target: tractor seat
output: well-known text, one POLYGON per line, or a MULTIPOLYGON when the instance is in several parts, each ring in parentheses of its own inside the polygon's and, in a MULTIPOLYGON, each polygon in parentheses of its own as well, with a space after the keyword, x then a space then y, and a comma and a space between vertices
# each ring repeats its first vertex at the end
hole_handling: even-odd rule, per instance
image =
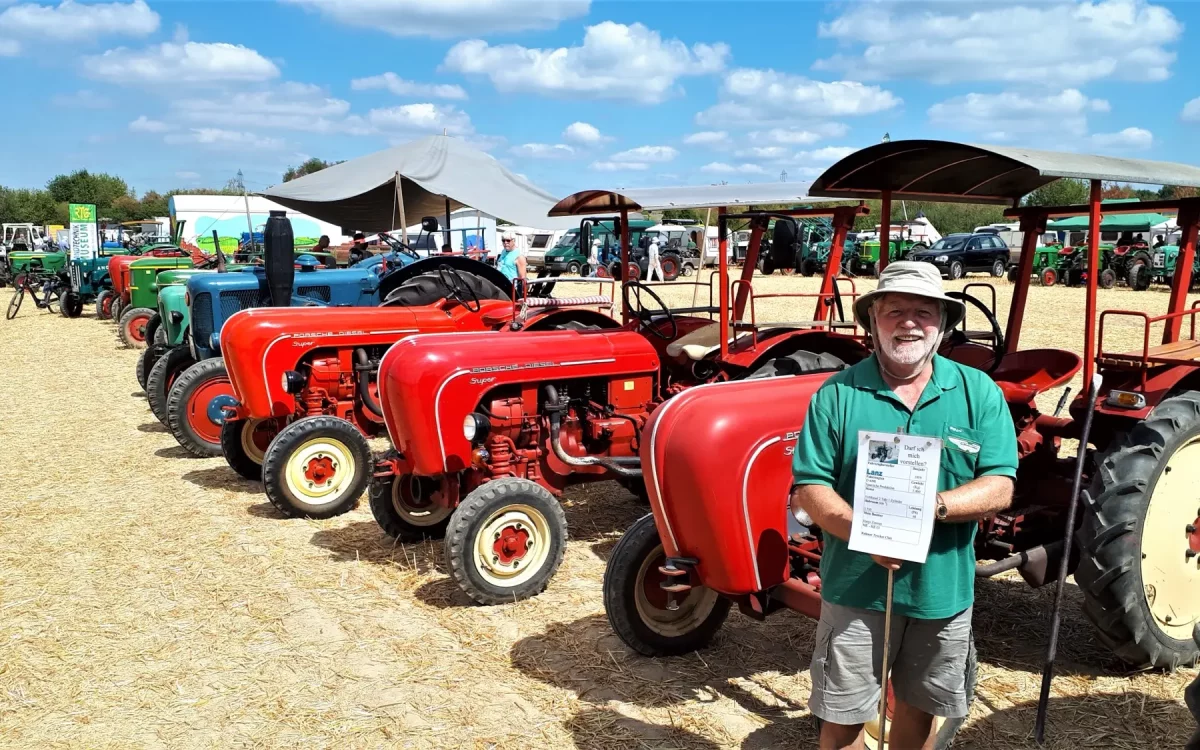
POLYGON ((523 299, 523 305, 527 308, 558 308, 580 306, 612 306, 612 301, 609 297, 601 295, 559 298, 543 297, 531 297, 523 299))
MULTIPOLYGON (((676 358, 683 356, 694 361, 701 361, 720 347, 720 323, 714 322, 695 330, 677 339, 666 346, 665 351, 667 355, 676 358)), ((730 329, 728 343, 733 344, 737 338, 747 334, 739 334, 735 337, 730 329)))

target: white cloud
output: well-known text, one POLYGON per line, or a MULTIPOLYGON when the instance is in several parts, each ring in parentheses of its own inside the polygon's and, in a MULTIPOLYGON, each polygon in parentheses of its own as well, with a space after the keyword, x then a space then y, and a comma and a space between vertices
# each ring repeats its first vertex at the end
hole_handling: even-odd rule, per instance
POLYGON ((279 150, 285 147, 284 141, 277 138, 264 137, 250 132, 229 130, 218 128, 194 128, 184 133, 173 133, 165 136, 164 142, 174 145, 199 145, 218 150, 239 151, 262 150, 279 150))
POLYGON ((399 96, 427 97, 456 100, 463 100, 467 99, 466 91, 460 86, 453 84, 429 84, 413 82, 402 78, 392 72, 387 72, 380 75, 352 80, 351 85, 352 90, 358 91, 383 89, 399 96))
POLYGON ((585 146, 595 145, 612 140, 611 137, 603 135, 599 129, 588 123, 578 121, 569 125, 562 133, 562 138, 567 141, 585 146))
POLYGON ((590 166, 592 170, 606 172, 629 171, 640 171, 648 169, 649 165, 645 163, 633 162, 599 161, 595 161, 590 166))
POLYGON ((438 134, 444 131, 449 135, 461 136, 473 133, 473 128, 469 116, 464 112, 450 105, 437 105, 430 103, 417 103, 373 110, 369 112, 367 119, 370 124, 381 130, 385 131, 420 134, 438 134))
POLYGON ((752 142, 786 145, 810 145, 826 138, 839 138, 845 136, 848 131, 847 126, 842 123, 830 122, 828 123, 815 123, 805 128, 775 128, 765 131, 753 131, 747 135, 752 142))
POLYGON ((84 72, 91 77, 119 84, 163 85, 168 84, 198 84, 224 82, 260 82, 278 77, 280 72, 277 66, 254 50, 243 46, 225 43, 169 42, 139 50, 120 48, 109 50, 101 55, 84 58, 84 72))
POLYGON ((566 19, 587 15, 590 0, 284 0, 289 2, 316 10, 340 23, 386 32, 398 37, 427 37, 448 38, 482 34, 498 34, 507 32, 553 28, 566 19))
POLYGON ((1165 48, 1180 39, 1183 27, 1168 9, 1142 0, 1101 0, 1097 2, 1059 2, 1022 5, 975 5, 967 3, 928 3, 923 6, 891 2, 849 4, 845 13, 831 22, 819 24, 819 35, 861 52, 853 54, 840 53, 815 63, 814 69, 842 72, 862 79, 919 78, 940 84, 958 81, 993 80, 1070 86, 1109 77, 1154 82, 1168 78, 1177 54, 1165 48))
POLYGON ((742 149, 735 152, 735 156, 742 158, 747 158, 761 160, 775 160, 783 158, 787 156, 791 153, 790 149, 782 146, 767 146, 765 147, 753 147, 746 149, 742 149))
POLYGON ((575 155, 575 149, 568 145, 560 144, 528 143, 512 147, 509 152, 519 156, 540 159, 553 159, 568 158, 575 155))
POLYGON ((860 149, 851 147, 833 146, 829 146, 814 150, 797 152, 794 156, 796 161, 807 161, 831 164, 841 159, 860 149))
POLYGON ((620 152, 612 156, 611 160, 615 162, 644 162, 661 163, 670 161, 677 157, 679 151, 669 146, 650 146, 646 145, 620 152))
POLYGON ((700 126, 742 128, 773 125, 791 128, 799 125, 806 131, 814 133, 845 127, 835 123, 822 122, 825 118, 866 115, 894 109, 902 103, 901 99, 881 87, 847 80, 826 82, 772 70, 744 69, 730 71, 724 78, 718 103, 698 113, 694 119, 700 126), (812 124, 797 123, 806 120, 812 124))
POLYGON ((1150 148, 1153 144, 1153 134, 1146 129, 1135 127, 1128 127, 1118 132, 1112 133, 1094 134, 1091 138, 1092 144, 1100 148, 1108 149, 1143 150, 1150 148))
POLYGON ((74 0, 63 0, 58 6, 29 3, 9 7, 0 14, 0 28, 8 39, 0 41, 0 56, 16 56, 21 50, 20 39, 59 42, 84 42, 117 35, 139 37, 151 34, 158 30, 161 18, 142 0, 125 3, 118 2, 90 4, 79 3, 74 0))
POLYGON ((202 177, 199 173, 192 171, 178 171, 174 174, 176 178, 190 183, 198 183, 202 177))
POLYGON ((318 86, 293 82, 285 82, 269 89, 238 92, 218 98, 191 98, 175 100, 171 105, 174 116, 196 123, 210 122, 214 112, 236 112, 239 121, 244 127, 293 130, 323 134, 344 133, 355 135, 369 134, 374 130, 358 115, 349 115, 350 105, 347 101, 329 96, 325 90, 318 86))
POLYGON ((730 140, 727 131, 700 131, 689 135, 684 138, 683 142, 688 145, 722 146, 728 144, 730 140))
POLYGON ((931 123, 955 130, 982 134, 985 138, 996 141, 1010 140, 1014 135, 1051 132, 1076 137, 1085 135, 1088 129, 1087 116, 1088 112, 1105 112, 1110 108, 1107 101, 1090 99, 1076 89, 1067 89, 1055 94, 1038 95, 1010 91, 993 94, 970 93, 935 104, 929 108, 928 115, 931 123))
POLYGON ((762 167, 758 165, 750 163, 746 163, 738 165, 733 165, 721 162, 713 162, 700 167, 700 171, 708 173, 721 174, 766 174, 766 170, 762 167))
POLYGON ((1184 121, 1195 122, 1200 122, 1200 96, 1187 102, 1184 106, 1181 113, 1181 117, 1184 121))
POLYGON ((728 45, 696 43, 690 47, 677 39, 664 40, 659 33, 639 23, 627 25, 606 21, 587 28, 582 46, 551 49, 528 48, 513 44, 492 46, 484 40, 474 39, 458 43, 449 50, 443 64, 446 69, 461 73, 486 75, 498 90, 506 92, 531 92, 549 95, 577 95, 595 98, 621 99, 650 104, 659 102, 682 90, 677 82, 681 77, 710 74, 722 70, 730 53, 728 45))
POLYGON ((129 130, 133 132, 150 133, 164 133, 174 129, 170 124, 162 121, 149 119, 146 115, 142 115, 135 120, 129 123, 129 130))

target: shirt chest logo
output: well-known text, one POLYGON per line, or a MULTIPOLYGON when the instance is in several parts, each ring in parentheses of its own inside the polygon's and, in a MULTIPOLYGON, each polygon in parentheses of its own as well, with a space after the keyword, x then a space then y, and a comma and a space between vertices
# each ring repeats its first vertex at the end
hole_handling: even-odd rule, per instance
POLYGON ((972 454, 978 454, 981 447, 979 443, 962 438, 948 435, 947 439, 952 445, 961 451, 972 454))

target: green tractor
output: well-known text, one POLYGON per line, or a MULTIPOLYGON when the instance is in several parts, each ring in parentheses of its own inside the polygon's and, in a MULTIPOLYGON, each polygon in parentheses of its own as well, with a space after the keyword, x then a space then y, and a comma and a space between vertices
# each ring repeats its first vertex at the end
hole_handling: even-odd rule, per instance
POLYGON ((199 270, 216 267, 216 259, 207 260, 199 267, 195 266, 195 260, 191 256, 147 257, 136 260, 129 266, 129 284, 121 303, 117 337, 129 348, 145 348, 153 337, 158 324, 157 315, 159 285, 158 276, 167 270, 188 271, 182 280, 199 270))
MULTIPOLYGON (((1115 241, 1103 242, 1101 246, 1101 275, 1099 279, 1101 288, 1111 288, 1119 280, 1125 281, 1130 290, 1141 291, 1148 289, 1154 278, 1160 275, 1153 264, 1154 253, 1145 240, 1154 229, 1167 224, 1169 218, 1157 212, 1116 214, 1103 216, 1100 225, 1101 236, 1119 234, 1115 241), (1134 233, 1140 233, 1142 238, 1135 237, 1134 233)), ((1046 226, 1049 232, 1085 232, 1089 229, 1087 216, 1077 216, 1051 222, 1046 226)), ((1071 286, 1073 280, 1078 284, 1086 277, 1082 254, 1077 258, 1070 258, 1060 274, 1071 286)), ((1131 203, 1137 201, 1126 199, 1111 199, 1103 203, 1131 203)), ((1077 247, 1081 251, 1086 247, 1082 244, 1077 247)))
MULTIPOLYGON (((894 221, 891 226, 889 241, 889 262, 908 259, 912 254, 927 249, 942 237, 923 216, 919 215, 915 221, 894 221)), ((876 226, 877 234, 875 238, 856 242, 856 252, 847 254, 848 262, 843 265, 847 271, 855 275, 864 275, 877 276, 879 272, 881 240, 883 233, 883 226, 876 226)))
MULTIPOLYGON (((1152 275, 1155 281, 1167 284, 1172 284, 1180 250, 1177 244, 1159 246, 1150 250, 1152 275)), ((1191 288, 1195 289, 1200 281, 1200 255, 1194 260, 1191 281, 1191 288)))

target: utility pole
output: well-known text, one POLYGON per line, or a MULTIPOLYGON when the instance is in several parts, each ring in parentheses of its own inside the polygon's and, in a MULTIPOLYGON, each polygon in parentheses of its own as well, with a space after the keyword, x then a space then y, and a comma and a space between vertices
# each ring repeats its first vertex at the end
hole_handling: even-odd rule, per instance
POLYGON ((244 203, 249 236, 249 249, 254 250, 254 232, 247 192, 245 186, 243 172, 239 169, 236 176, 237 187, 241 190, 244 199, 244 203))
POLYGON ((780 181, 786 184, 787 180, 787 174, 786 170, 782 170, 780 174, 780 181))

